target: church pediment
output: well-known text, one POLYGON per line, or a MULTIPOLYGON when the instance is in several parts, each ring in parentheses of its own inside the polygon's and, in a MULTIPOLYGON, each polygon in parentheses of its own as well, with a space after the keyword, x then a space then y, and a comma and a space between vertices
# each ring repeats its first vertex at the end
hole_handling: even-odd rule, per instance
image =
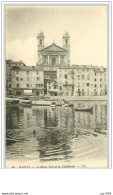
POLYGON ((67 50, 59 46, 54 43, 53 44, 49 46, 44 48, 44 49, 41 50, 41 52, 67 52, 67 50))

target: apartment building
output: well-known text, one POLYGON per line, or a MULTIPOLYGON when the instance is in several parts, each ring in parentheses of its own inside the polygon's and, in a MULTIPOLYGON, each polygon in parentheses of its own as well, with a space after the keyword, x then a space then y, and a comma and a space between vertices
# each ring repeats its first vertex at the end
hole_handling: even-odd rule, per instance
POLYGON ((74 72, 72 67, 61 67, 59 68, 58 69, 57 73, 58 83, 59 95, 72 96, 74 95, 74 72))
POLYGON ((6 73, 7 71, 7 85, 9 86, 7 92, 8 90, 9 92, 6 94, 11 95, 17 95, 19 96, 28 94, 36 96, 43 95, 44 93, 44 83, 43 74, 43 70, 38 67, 34 66, 27 66, 24 64, 23 63, 20 67, 20 63, 19 65, 18 62, 13 62, 13 66, 9 66, 9 62, 7 61, 6 67, 11 67, 9 68, 11 69, 7 68, 6 73), (11 94, 10 92, 9 87, 11 88, 11 94), (9 75, 11 76, 8 77, 8 75, 9 75))
POLYGON ((8 60, 6 60, 6 95, 13 95, 13 76, 14 72, 13 71, 13 67, 19 68, 27 66, 21 61, 16 62, 10 59, 8 60))

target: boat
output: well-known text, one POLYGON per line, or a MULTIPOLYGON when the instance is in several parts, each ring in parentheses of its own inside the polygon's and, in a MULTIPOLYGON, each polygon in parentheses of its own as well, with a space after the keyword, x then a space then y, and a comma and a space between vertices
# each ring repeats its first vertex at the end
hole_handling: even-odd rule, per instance
POLYGON ((52 108, 56 108, 56 104, 53 100, 53 103, 52 101, 50 105, 51 107, 52 108))
POLYGON ((93 112, 93 107, 79 107, 75 108, 75 112, 76 111, 89 112, 93 112))
POLYGON ((70 107, 74 105, 73 104, 68 102, 69 101, 65 101, 65 99, 62 104, 62 106, 66 107, 70 107))
POLYGON ((19 99, 11 98, 6 98, 6 105, 9 106, 18 106, 19 104, 19 99))
POLYGON ((27 106, 27 107, 31 106, 32 101, 27 97, 23 97, 25 98, 20 99, 20 105, 23 106, 27 106))
POLYGON ((68 103, 64 103, 63 106, 65 107, 69 107, 69 104, 68 103))

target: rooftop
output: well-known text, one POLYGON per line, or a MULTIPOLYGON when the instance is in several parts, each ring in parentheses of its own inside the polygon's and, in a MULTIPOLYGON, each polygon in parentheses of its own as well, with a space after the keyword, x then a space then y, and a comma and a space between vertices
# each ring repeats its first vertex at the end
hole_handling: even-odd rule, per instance
POLYGON ((69 33, 67 31, 63 34, 63 38, 69 38, 69 33))
POLYGON ((41 50, 39 51, 45 52, 43 51, 47 52, 51 52, 49 51, 54 52, 63 52, 61 51, 66 52, 67 50, 57 45, 53 42, 52 44, 48 46, 41 50))

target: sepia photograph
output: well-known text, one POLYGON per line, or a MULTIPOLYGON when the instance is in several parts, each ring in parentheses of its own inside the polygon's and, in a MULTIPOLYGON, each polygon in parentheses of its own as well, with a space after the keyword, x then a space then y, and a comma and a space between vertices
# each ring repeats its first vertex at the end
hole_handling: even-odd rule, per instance
POLYGON ((5 112, 6 116, 5 149, 5 167, 8 168, 108 168, 108 137, 107 96, 108 92, 107 88, 108 62, 108 17, 108 5, 77 5, 71 6, 59 5, 49 5, 19 6, 5 5, 5 78, 6 84, 5 95, 6 101, 5 112))

